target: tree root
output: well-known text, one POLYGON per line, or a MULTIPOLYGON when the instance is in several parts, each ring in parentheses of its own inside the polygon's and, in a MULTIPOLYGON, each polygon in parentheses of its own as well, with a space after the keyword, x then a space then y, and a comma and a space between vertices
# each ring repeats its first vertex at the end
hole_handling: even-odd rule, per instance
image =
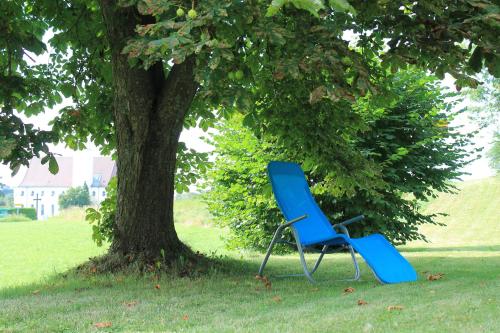
POLYGON ((194 277, 206 274, 222 264, 216 260, 210 259, 198 252, 194 252, 188 247, 184 245, 177 251, 175 255, 171 254, 158 256, 154 258, 144 253, 138 252, 125 254, 111 249, 107 254, 97 257, 91 258, 86 262, 76 268, 77 273, 86 275, 114 273, 135 274, 155 274, 160 275, 164 273, 180 277, 194 277))

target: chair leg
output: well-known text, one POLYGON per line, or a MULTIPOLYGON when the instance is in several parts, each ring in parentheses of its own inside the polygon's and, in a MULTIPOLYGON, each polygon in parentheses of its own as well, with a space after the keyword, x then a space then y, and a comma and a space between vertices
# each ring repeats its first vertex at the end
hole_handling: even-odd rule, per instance
POLYGON ((324 255, 326 252, 328 248, 328 245, 324 245, 319 257, 318 258, 313 268, 310 273, 312 274, 316 271, 320 264, 324 255))
POLYGON ((281 235, 282 228, 278 227, 271 241, 269 246, 265 257, 259 269, 258 275, 261 276, 263 275, 263 271, 266 265, 273 248, 276 242, 281 235))
POLYGON ((357 281, 358 280, 360 279, 360 271, 359 266, 356 259, 354 250, 352 246, 350 245, 348 245, 348 246, 351 256, 354 266, 355 270, 355 274, 353 280, 357 281))
POLYGON ((304 273, 304 274, 310 282, 314 284, 315 282, 315 281, 312 277, 312 273, 308 270, 306 261, 304 256, 304 252, 302 247, 299 241, 298 242, 298 237, 296 237, 297 242, 297 246, 300 258, 301 263, 303 267, 304 273))

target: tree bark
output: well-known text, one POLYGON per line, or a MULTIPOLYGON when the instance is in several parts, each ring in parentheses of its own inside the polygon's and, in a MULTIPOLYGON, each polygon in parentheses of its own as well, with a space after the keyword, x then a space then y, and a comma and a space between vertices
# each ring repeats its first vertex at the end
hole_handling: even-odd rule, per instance
POLYGON ((134 36, 136 26, 149 18, 140 15, 134 7, 123 8, 116 5, 117 0, 101 0, 101 5, 112 55, 112 62, 114 86, 114 110, 117 139, 118 197, 114 240, 110 251, 126 256, 139 256, 147 260, 156 260, 163 253, 168 261, 176 260, 181 254, 186 254, 187 248, 179 240, 175 231, 173 218, 174 180, 176 168, 176 155, 179 138, 185 116, 195 95, 197 87, 194 77, 195 58, 191 57, 184 62, 173 66, 165 76, 163 64, 159 62, 147 70, 137 67, 132 68, 122 50, 128 39, 134 36))

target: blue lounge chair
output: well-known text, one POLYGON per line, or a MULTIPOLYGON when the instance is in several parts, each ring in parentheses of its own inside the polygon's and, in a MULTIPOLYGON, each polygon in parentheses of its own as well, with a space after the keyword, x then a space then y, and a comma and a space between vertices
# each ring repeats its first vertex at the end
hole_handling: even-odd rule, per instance
POLYGON ((261 277, 274 245, 278 242, 282 241, 281 236, 284 229, 291 226, 305 276, 314 283, 312 275, 317 269, 329 247, 340 249, 347 248, 350 252, 355 268, 354 281, 361 277, 354 250, 358 252, 364 259, 373 272, 375 276, 380 282, 385 284, 415 281, 418 276, 411 265, 382 234, 374 234, 360 238, 350 238, 348 231, 346 226, 364 219, 362 215, 332 226, 315 201, 310 191, 303 172, 298 164, 286 162, 271 162, 268 166, 268 173, 276 200, 287 222, 278 227, 269 246, 268 250, 259 270, 261 277), (313 268, 309 271, 304 256, 304 248, 316 246, 323 247, 313 268), (342 233, 337 233, 336 229, 342 233))

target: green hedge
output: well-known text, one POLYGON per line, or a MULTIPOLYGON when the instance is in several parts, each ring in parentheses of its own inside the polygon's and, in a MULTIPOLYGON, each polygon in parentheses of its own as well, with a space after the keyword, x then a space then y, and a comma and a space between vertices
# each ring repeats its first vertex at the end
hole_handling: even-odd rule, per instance
POLYGON ((9 215, 12 215, 17 214, 25 216, 28 218, 32 220, 36 220, 37 218, 37 216, 35 208, 10 208, 7 210, 9 215))

